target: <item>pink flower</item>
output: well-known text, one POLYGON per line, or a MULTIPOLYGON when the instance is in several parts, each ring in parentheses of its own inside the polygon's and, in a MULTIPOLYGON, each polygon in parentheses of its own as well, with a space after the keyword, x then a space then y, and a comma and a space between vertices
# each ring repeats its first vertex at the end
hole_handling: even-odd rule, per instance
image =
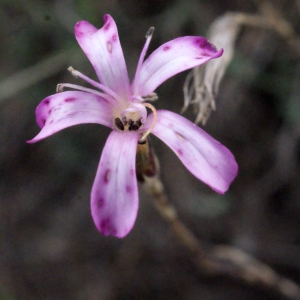
POLYGON ((150 132, 165 142, 175 153, 191 173, 219 193, 224 193, 237 174, 237 164, 231 152, 197 126, 181 116, 169 111, 162 110, 156 111, 154 107, 144 101, 155 98, 154 90, 167 79, 180 72, 200 65, 210 60, 222 56, 223 50, 218 51, 203 37, 188 36, 175 39, 164 44, 155 51, 144 61, 145 56, 153 31, 153 27, 149 30, 146 41, 139 60, 135 76, 130 85, 126 66, 118 35, 116 24, 110 15, 104 15, 104 26, 99 30, 86 21, 79 21, 75 27, 75 35, 79 44, 91 62, 99 79, 100 84, 71 68, 73 75, 81 78, 99 90, 90 89, 71 84, 60 84, 58 88, 59 92, 44 99, 36 109, 37 122, 41 129, 38 135, 28 142, 33 143, 45 138, 65 128, 82 123, 97 123, 110 127, 112 130, 104 147, 91 193, 91 211, 94 222, 99 231, 105 235, 113 235, 121 238, 127 235, 132 228, 136 219, 138 208, 138 190, 136 174, 136 162, 135 158, 138 141, 144 140, 150 132), (78 91, 61 91, 65 87, 73 88, 78 91), (148 115, 146 107, 150 108, 154 112, 148 115))

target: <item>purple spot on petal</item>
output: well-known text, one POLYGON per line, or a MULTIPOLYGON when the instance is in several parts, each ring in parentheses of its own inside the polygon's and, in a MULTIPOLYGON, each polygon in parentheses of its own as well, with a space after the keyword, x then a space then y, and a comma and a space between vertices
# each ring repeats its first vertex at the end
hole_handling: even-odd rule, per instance
POLYGON ((52 119, 49 123, 49 124, 53 124, 54 120, 52 119))
POLYGON ((131 186, 126 186, 126 191, 129 195, 132 191, 132 190, 131 186))
POLYGON ((105 235, 116 235, 117 233, 117 232, 115 228, 111 226, 110 221, 110 220, 111 219, 108 218, 104 219, 100 222, 99 227, 100 232, 105 235))
POLYGON ((162 49, 165 51, 169 50, 170 48, 170 46, 166 46, 162 49))
POLYGON ((110 178, 110 169, 109 169, 105 171, 103 179, 104 183, 108 183, 110 178))
POLYGON ((214 45, 213 45, 207 40, 203 38, 199 38, 195 40, 195 43, 199 45, 200 48, 205 49, 210 52, 216 53, 215 52, 217 51, 214 45))
POLYGON ((100 222, 99 227, 102 233, 105 234, 105 232, 109 224, 109 219, 107 218, 108 219, 104 219, 100 222))
POLYGON ((113 41, 116 41, 117 39, 116 35, 113 35, 112 38, 113 41))
POLYGON ((97 207, 99 208, 104 207, 102 206, 106 203, 105 202, 103 198, 99 198, 101 199, 98 199, 97 203, 97 207))
POLYGON ((68 102, 73 102, 77 99, 75 98, 67 98, 63 101, 67 103, 68 102))
POLYGON ((42 119, 41 120, 42 126, 44 126, 46 122, 46 119, 44 118, 42 119))
POLYGON ((43 102, 44 104, 49 105, 50 101, 49 99, 45 99, 43 102))
POLYGON ((202 38, 195 38, 194 41, 195 44, 199 45, 200 48, 206 48, 206 47, 208 43, 208 41, 206 39, 202 38))
POLYGON ((136 174, 135 170, 131 169, 130 172, 131 177, 132 176, 136 176, 136 174))
POLYGON ((180 149, 178 149, 177 152, 181 157, 183 155, 183 151, 180 149))

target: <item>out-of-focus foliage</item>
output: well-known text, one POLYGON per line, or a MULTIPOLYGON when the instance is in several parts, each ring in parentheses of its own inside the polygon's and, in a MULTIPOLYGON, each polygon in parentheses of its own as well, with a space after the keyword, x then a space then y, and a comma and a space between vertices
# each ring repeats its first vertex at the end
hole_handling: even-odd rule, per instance
MULTIPOLYGON (((26 299, 224 299, 276 299, 277 295, 225 278, 207 278, 195 268, 189 254, 176 240, 170 230, 154 208, 150 198, 141 191, 138 221, 129 236, 121 240, 100 235, 95 228, 90 215, 89 195, 102 148, 109 131, 100 125, 83 125, 70 128, 34 145, 26 144, 39 130, 35 122, 34 109, 42 99, 55 92, 56 84, 62 82, 83 84, 66 70, 70 65, 91 77, 96 78, 93 69, 77 44, 73 34, 73 27, 77 21, 85 19, 101 28, 104 13, 112 14, 117 24, 130 75, 134 73, 139 55, 145 40, 144 36, 150 26, 156 27, 150 51, 172 38, 185 35, 207 35, 208 29, 215 19, 230 11, 252 14, 261 13, 261 1, 240 1, 170 0, 166 1, 110 0, 0 0, 0 221, 0 298, 5 300, 26 299)), ((299 55, 282 36, 272 30, 243 26, 236 40, 233 58, 221 82, 216 102, 216 111, 212 113, 204 128, 229 148, 235 155, 240 167, 238 177, 224 196, 219 196, 190 175, 167 147, 154 138, 153 145, 160 160, 162 176, 167 192, 183 220, 204 243, 224 243, 234 245, 252 254, 271 266, 283 275, 300 283, 300 182, 299 162, 300 78, 299 55)), ((187 72, 170 79, 158 89, 159 100, 155 103, 156 107, 179 112, 183 105, 182 88, 187 72)), ((300 21, 300 7, 296 0, 273 0, 272 5, 299 35, 300 21)), ((195 115, 189 109, 184 115, 195 121, 195 115)))

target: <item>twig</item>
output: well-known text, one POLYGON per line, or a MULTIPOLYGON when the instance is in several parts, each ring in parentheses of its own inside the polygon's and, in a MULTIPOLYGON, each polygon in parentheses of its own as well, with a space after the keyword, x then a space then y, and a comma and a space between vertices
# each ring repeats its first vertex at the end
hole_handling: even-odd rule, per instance
POLYGON ((153 196, 154 203, 156 208, 162 216, 169 224, 178 237, 181 241, 197 258, 198 264, 204 268, 208 268, 207 261, 207 256, 201 246, 199 241, 194 235, 181 221, 178 216, 177 212, 175 208, 169 201, 164 191, 162 183, 157 177, 145 177, 145 187, 148 192, 153 196))
POLYGON ((169 201, 164 191, 163 185, 158 177, 145 177, 145 187, 148 192, 153 198, 155 206, 164 219, 167 221, 174 232, 184 246, 189 249, 195 260, 197 267, 203 271, 211 275, 223 275, 242 280, 248 284, 266 288, 270 290, 275 291, 287 299, 300 300, 300 287, 293 281, 282 276, 270 267, 262 262, 241 250, 231 246, 225 245, 212 246, 208 251, 204 250, 200 242, 196 237, 182 222, 179 218, 175 208, 169 201))

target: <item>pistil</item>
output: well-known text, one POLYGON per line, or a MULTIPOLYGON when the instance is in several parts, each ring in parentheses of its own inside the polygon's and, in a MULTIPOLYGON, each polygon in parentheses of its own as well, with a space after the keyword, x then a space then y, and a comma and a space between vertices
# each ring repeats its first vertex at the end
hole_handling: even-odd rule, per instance
POLYGON ((150 134, 154 127, 156 123, 157 117, 157 112, 155 108, 152 104, 148 103, 143 103, 142 105, 146 107, 147 107, 152 110, 153 114, 153 120, 151 125, 148 130, 144 133, 142 137, 139 141, 140 144, 141 142, 141 144, 145 142, 148 135, 150 134))

